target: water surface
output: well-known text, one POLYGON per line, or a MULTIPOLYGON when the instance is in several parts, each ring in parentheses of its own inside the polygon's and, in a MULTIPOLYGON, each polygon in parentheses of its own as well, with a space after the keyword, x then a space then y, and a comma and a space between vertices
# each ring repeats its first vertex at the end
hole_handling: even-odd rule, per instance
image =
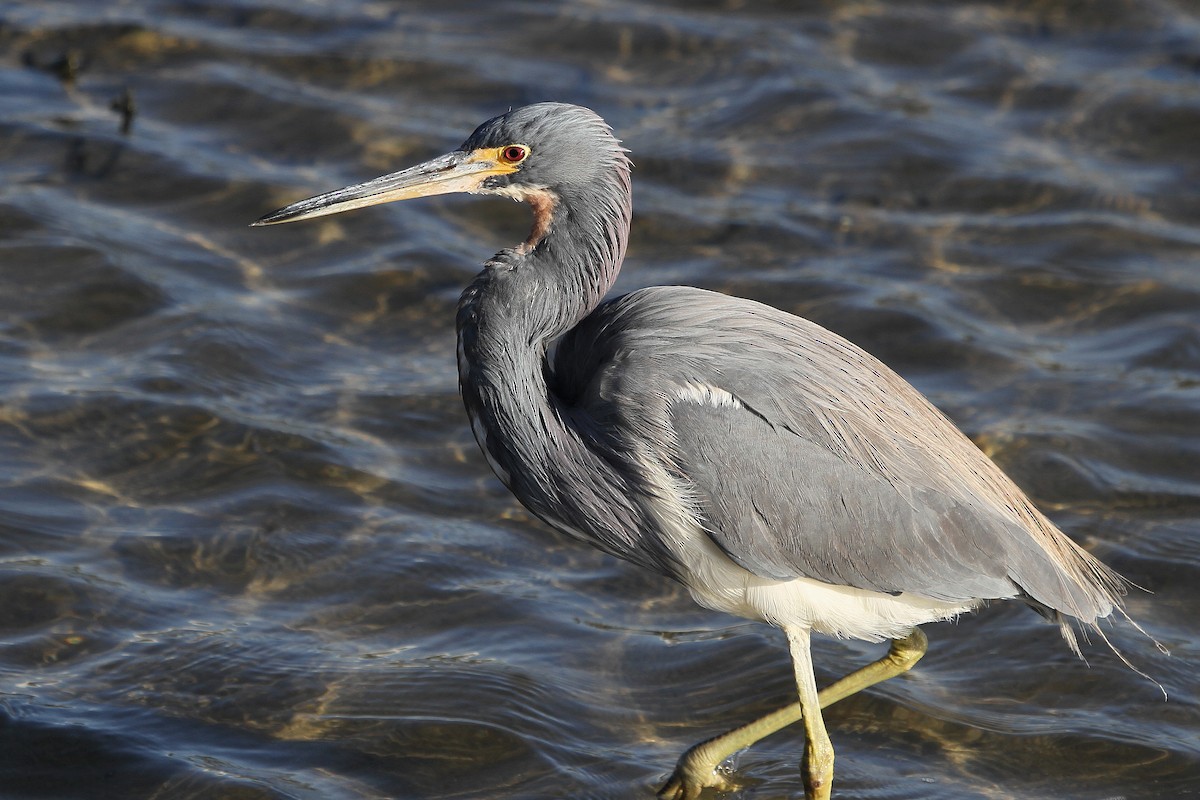
MULTIPOLYGON (((794 689, 785 645, 773 629, 697 609, 681 588, 557 536, 527 516, 486 469, 457 398, 452 315, 459 291, 489 254, 525 236, 527 211, 495 200, 437 198, 267 230, 245 225, 275 207, 452 149, 481 121, 518 104, 551 99, 585 104, 605 115, 634 154, 636 220, 621 288, 684 282, 751 297, 816 320, 883 358, 944 408, 1076 540, 1148 591, 1129 595, 1129 613, 1173 653, 1168 659, 1126 624, 1105 629, 1114 644, 1167 690, 1169 701, 1098 642, 1077 662, 1050 625, 1011 603, 928 629, 932 650, 915 671, 828 710, 842 800, 1200 798, 1200 639, 1200 51, 1200 9, 1193 3, 553 3, 271 2, 267 0, 44 0, 0 5, 0 797, 20 798, 650 798, 684 747, 788 701, 794 689)), ((801 797, 799 730, 765 740, 738 760, 739 798, 801 797)), ((822 640, 815 647, 822 682, 880 655, 879 646, 822 640)))

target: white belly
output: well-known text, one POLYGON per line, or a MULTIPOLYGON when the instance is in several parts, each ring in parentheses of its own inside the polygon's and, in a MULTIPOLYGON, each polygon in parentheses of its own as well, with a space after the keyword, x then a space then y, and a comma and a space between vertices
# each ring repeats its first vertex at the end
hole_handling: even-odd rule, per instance
POLYGON ((677 551, 688 573, 687 584, 694 599, 705 607, 747 618, 761 620, 780 627, 804 627, 827 635, 873 641, 904 637, 916 625, 955 617, 976 607, 977 601, 957 602, 941 601, 905 593, 896 595, 834 585, 803 577, 781 581, 757 576, 737 565, 701 530, 694 529, 686 534, 677 551))

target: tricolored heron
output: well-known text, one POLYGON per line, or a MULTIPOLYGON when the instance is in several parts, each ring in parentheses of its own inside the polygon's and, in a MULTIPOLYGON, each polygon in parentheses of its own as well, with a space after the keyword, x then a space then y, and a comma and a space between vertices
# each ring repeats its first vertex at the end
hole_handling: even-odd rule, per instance
POLYGON ((1125 580, 1063 535, 1001 470, 914 388, 868 353, 814 323, 759 303, 689 287, 652 287, 604 301, 624 259, 632 211, 629 159, 610 129, 592 110, 546 102, 517 109, 485 122, 455 151, 411 168, 299 202, 261 218, 256 225, 290 222, 385 202, 452 192, 499 195, 529 202, 535 219, 528 239, 496 254, 462 295, 457 314, 459 384, 476 439, 496 475, 532 513, 563 533, 681 582, 703 606, 776 625, 785 632, 793 660, 799 702, 686 751, 659 797, 686 800, 725 782, 716 769, 724 758, 786 725, 803 720, 806 744, 801 770, 809 800, 830 797, 834 755, 820 708, 911 668, 927 649, 921 624, 955 617, 993 599, 1019 599, 1058 623, 1069 646, 1079 652, 1069 620, 1090 626, 1120 609, 1125 580), (818 691, 810 651, 810 632, 875 641, 892 640, 887 656, 818 691))

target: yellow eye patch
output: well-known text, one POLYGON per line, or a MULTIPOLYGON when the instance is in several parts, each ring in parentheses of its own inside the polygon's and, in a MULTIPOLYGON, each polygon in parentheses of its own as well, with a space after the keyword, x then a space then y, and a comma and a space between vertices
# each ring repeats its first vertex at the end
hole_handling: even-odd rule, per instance
POLYGON ((512 144, 493 148, 481 148, 473 151, 467 158, 468 163, 483 162, 491 164, 493 168, 486 171, 490 174, 510 174, 517 171, 520 164, 528 157, 530 150, 526 145, 516 144, 512 144))

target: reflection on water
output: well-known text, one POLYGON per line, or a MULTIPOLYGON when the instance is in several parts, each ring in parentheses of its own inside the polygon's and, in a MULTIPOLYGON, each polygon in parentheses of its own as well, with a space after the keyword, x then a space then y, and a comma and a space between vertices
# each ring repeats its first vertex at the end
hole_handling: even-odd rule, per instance
MULTIPOLYGON (((387 171, 454 146, 480 121, 514 105, 553 98, 596 107, 634 151, 636 219, 624 287, 683 282, 750 296, 817 320, 883 357, 944 407, 1078 541, 1151 592, 1130 595, 1129 611, 1173 656, 1119 625, 1109 635, 1170 692, 1169 702, 1099 646, 1077 663, 1052 629, 1014 605, 929 629, 933 648, 915 672, 829 709, 841 798, 1168 798, 1200 796, 1196 623, 1200 502, 1200 193, 1200 19, 1184 3, 793 4, 452 3, 149 1, 105 6, 66 0, 4 7, 0 181, 0 793, 6 797, 278 798, 648 797, 686 745, 781 704, 792 690, 787 653, 773 630, 698 610, 679 588, 548 533, 519 510, 478 456, 456 394, 452 316, 458 292, 486 256, 525 235, 526 211, 510 204, 440 198, 274 230, 244 227, 262 213, 299 197, 387 171)), ((799 732, 782 733, 739 757, 740 797, 799 797, 799 732)), ((819 642, 818 671, 825 681, 879 654, 861 642, 819 642)))

